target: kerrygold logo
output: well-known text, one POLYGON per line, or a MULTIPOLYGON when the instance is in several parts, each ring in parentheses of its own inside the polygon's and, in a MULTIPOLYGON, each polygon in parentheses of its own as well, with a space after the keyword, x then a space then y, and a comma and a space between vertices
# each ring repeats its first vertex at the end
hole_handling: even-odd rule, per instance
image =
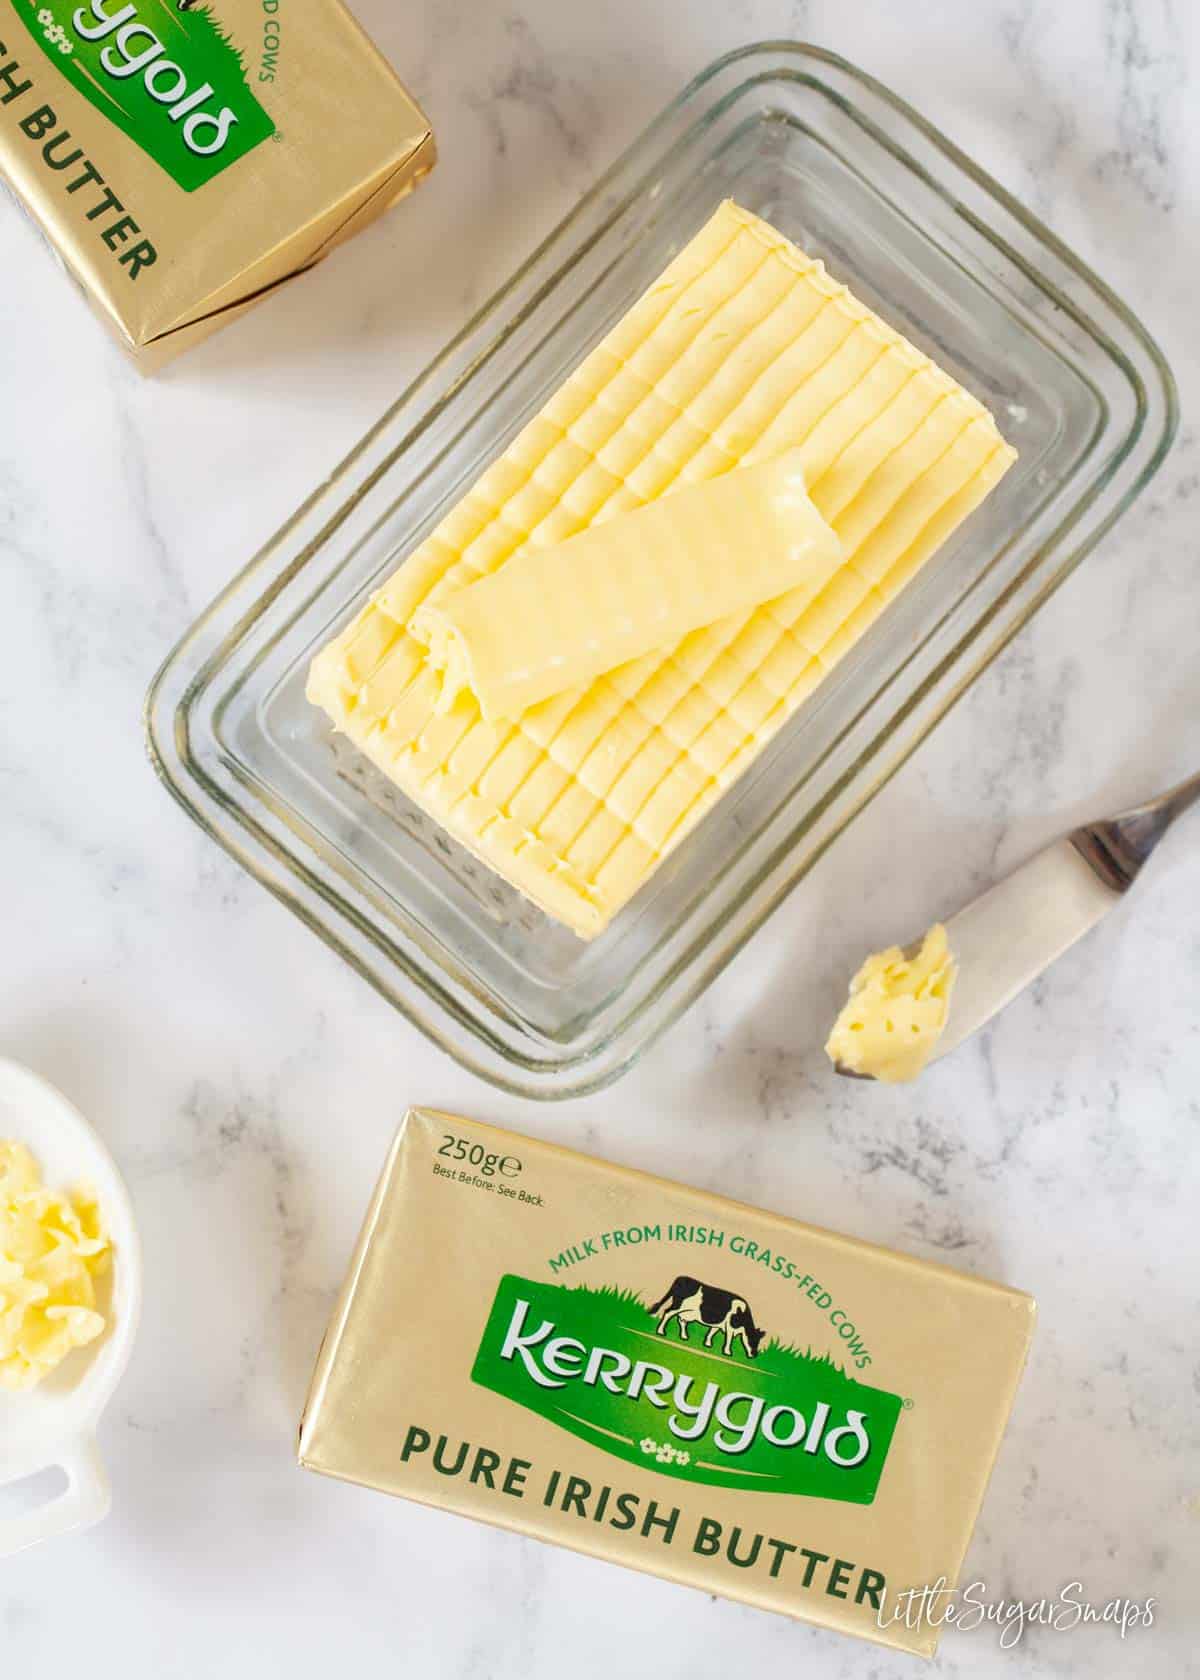
POLYGON ((900 1397, 855 1381, 825 1357, 763 1338, 743 1297, 681 1277, 652 1308, 632 1291, 562 1287, 509 1276, 502 1278, 473 1367, 473 1380, 611 1454, 680 1478, 707 1484, 869 1503, 875 1495, 902 1404, 900 1397))
POLYGON ((227 105, 217 108, 207 103, 215 99, 215 90, 208 81, 193 90, 183 67, 166 57, 167 48, 153 29, 139 19, 136 4, 126 4, 112 16, 104 12, 104 0, 92 0, 90 19, 81 6, 73 14, 73 28, 85 42, 109 42, 99 52, 99 62, 106 75, 119 82, 138 77, 150 99, 166 108, 169 120, 179 124, 182 143, 197 156, 211 157, 225 148, 239 116, 227 105))
POLYGON ((62 75, 99 111, 124 132, 186 191, 197 190, 275 133, 274 124, 250 90, 242 58, 207 5, 179 7, 178 0, 122 0, 19 0, 18 11, 30 32, 62 75))

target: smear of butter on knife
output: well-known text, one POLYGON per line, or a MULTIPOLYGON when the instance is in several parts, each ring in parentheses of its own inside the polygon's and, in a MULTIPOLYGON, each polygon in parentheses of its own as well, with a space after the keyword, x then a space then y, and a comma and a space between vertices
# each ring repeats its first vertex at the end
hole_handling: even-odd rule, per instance
POLYGON ((915 1079, 929 1062, 945 1029, 957 970, 944 925, 936 924, 927 932, 916 956, 908 957, 898 945, 868 957, 851 982, 849 998, 833 1028, 826 1045, 827 1054, 837 1067, 883 1082, 906 1082, 915 1079))
POLYGON ((607 519, 556 545, 526 546, 494 574, 425 602, 412 617, 411 633, 427 647, 430 663, 441 676, 440 711, 447 712, 465 689, 473 693, 486 720, 511 719, 554 695, 589 685, 598 677, 644 655, 667 651, 691 632, 801 589, 814 599, 842 563, 843 545, 807 495, 801 451, 793 448, 772 459, 682 488, 647 506, 607 519))

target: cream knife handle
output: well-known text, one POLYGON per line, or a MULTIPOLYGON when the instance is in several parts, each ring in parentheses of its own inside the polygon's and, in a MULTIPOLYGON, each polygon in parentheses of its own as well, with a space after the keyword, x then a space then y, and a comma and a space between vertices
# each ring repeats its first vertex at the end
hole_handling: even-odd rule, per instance
POLYGON ((1134 881, 1172 823, 1200 799, 1200 777, 1199 773, 1185 780, 1153 800, 1108 819, 1084 826, 1071 834, 1072 843, 1104 883, 1117 892, 1124 892, 1134 881))

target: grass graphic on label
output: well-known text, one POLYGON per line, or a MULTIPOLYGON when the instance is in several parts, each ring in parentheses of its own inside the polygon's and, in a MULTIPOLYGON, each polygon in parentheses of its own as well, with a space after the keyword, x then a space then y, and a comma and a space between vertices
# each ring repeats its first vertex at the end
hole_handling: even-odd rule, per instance
POLYGON ((902 1405, 901 1397, 857 1381, 830 1358, 764 1335, 745 1296, 688 1276, 680 1276, 650 1302, 633 1289, 550 1284, 508 1274, 501 1279, 471 1372, 474 1381, 619 1458, 691 1482, 868 1503, 875 1495, 902 1405))
POLYGON ((242 158, 276 132, 274 123, 249 87, 245 57, 220 21, 216 6, 184 4, 179 0, 18 0, 17 13, 50 62, 86 99, 168 173, 184 191, 194 192, 242 158))

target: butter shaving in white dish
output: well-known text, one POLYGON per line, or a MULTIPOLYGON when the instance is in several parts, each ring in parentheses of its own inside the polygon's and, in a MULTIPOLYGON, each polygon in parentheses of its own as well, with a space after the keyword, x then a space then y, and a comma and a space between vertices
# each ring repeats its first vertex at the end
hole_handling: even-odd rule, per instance
POLYGON ((55 1370, 71 1352, 98 1339, 106 1324, 97 1308, 94 1281, 109 1265, 111 1245, 96 1198, 88 1190, 55 1191, 43 1186, 39 1166, 29 1149, 19 1142, 0 1140, 0 1388, 29 1391, 55 1370))

